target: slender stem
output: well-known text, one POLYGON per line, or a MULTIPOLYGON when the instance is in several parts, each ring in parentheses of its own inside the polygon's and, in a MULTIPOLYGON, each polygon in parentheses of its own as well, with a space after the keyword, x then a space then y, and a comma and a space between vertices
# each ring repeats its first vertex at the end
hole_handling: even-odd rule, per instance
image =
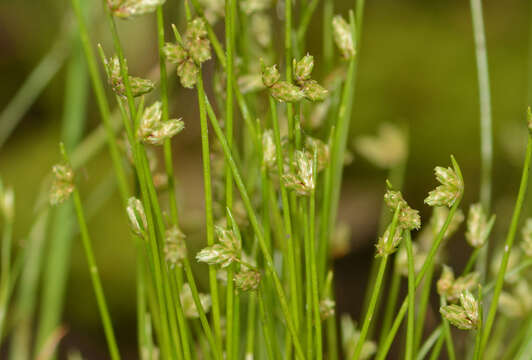
POLYGON ((475 342, 474 360, 479 360, 481 359, 481 355, 480 350, 482 336, 483 316, 482 290, 482 288, 479 284, 478 295, 478 296, 477 300, 479 304, 479 309, 478 326, 476 331, 475 342))
MULTIPOLYGON (((207 242, 209 246, 214 245, 214 233, 213 204, 211 178, 210 153, 206 106, 205 101, 205 95, 202 76, 200 70, 197 86, 198 98, 200 113, 201 136, 204 186, 205 212, 206 224, 207 242)), ((220 307, 218 287, 218 281, 216 277, 216 269, 210 265, 209 270, 209 281, 212 300, 212 310, 215 336, 218 348, 221 348, 222 340, 220 314, 220 307)))
POLYGON ((109 349, 110 355, 113 360, 118 360, 120 357, 111 320, 107 306, 96 262, 94 256, 90 237, 84 215, 80 197, 78 190, 74 188, 73 199, 79 226, 83 245, 90 272, 91 279, 104 329, 105 334, 109 349))
POLYGON ((405 356, 406 359, 413 359, 415 355, 414 352, 414 340, 415 318, 415 275, 414 262, 411 236, 408 230, 405 235, 405 241, 407 253, 408 265, 408 308, 407 331, 406 345, 405 356))
MULTIPOLYGON (((383 281, 389 254, 385 254, 380 262, 379 269, 375 282, 367 311, 364 319, 359 338, 356 345, 352 358, 354 360, 358 360, 360 356, 373 316, 377 299, 380 293, 380 289, 383 281)), ((392 241, 394 239, 396 232, 402 230, 397 228, 399 214, 401 209, 400 206, 396 207, 390 229, 388 241, 392 241)))
POLYGON ((430 350, 437 342, 441 338, 442 332, 442 328, 440 324, 433 332, 428 338, 418 351, 416 355, 416 360, 423 360, 430 350))
POLYGON ((480 354, 482 355, 490 335, 491 330, 496 314, 500 295, 504 284, 504 280, 509 260, 511 250, 514 242, 518 224, 523 206, 528 184, 528 181, 530 162, 532 155, 532 135, 529 133, 522 175, 518 195, 514 209, 510 226, 505 243, 503 256, 497 276, 494 292, 487 316, 480 349, 480 354))
POLYGON ((433 349, 433 351, 429 360, 435 360, 439 359, 439 356, 441 352, 445 340, 445 336, 441 336, 441 334, 438 340, 433 349))
POLYGON ((388 298, 385 311, 380 334, 379 346, 381 346, 385 340, 391 326, 398 299, 400 288, 402 276, 397 270, 397 257, 395 257, 396 261, 392 275, 391 283, 389 291, 387 298, 388 298))

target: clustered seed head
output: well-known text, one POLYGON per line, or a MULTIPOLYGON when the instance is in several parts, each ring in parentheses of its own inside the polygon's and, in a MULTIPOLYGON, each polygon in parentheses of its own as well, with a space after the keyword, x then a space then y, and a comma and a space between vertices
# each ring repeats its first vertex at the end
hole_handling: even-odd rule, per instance
POLYGON ((12 223, 14 218, 15 198, 14 190, 10 187, 8 188, 4 188, 2 183, 0 180, 0 213, 4 218, 7 223, 12 223))
POLYGON ((143 204, 140 200, 134 197, 130 197, 128 200, 128 204, 126 210, 128 216, 130 228, 136 235, 141 236, 146 232, 148 226, 143 204))
POLYGON ((262 64, 262 77, 264 85, 269 88, 272 96, 280 102, 296 102, 305 98, 310 101, 315 102, 322 101, 328 96, 328 91, 314 80, 310 78, 314 65, 314 60, 312 56, 308 54, 299 61, 293 60, 293 67, 295 84, 280 80, 280 73, 275 65, 268 67, 262 64))
POLYGON ((243 291, 253 291, 258 289, 261 279, 261 275, 259 271, 252 269, 246 268, 234 275, 234 279, 236 287, 243 291))
POLYGON ((456 327, 463 330, 472 330, 478 328, 479 312, 479 303, 469 291, 465 291, 460 294, 460 305, 448 305, 440 307, 440 312, 444 318, 456 327))
POLYGON ((420 228, 421 224, 420 216, 418 211, 411 208, 403 198, 400 191, 396 191, 389 189, 384 196, 384 200, 386 205, 392 213, 399 207, 398 227, 404 230, 412 230, 420 228))
POLYGON ((403 231, 400 227, 396 227, 395 233, 392 240, 390 232, 391 230, 391 225, 389 225, 382 236, 380 236, 376 245, 377 251, 377 256, 382 256, 389 255, 396 251, 402 239, 403 235, 403 231))
POLYGON ((69 165, 65 164, 58 164, 53 166, 52 171, 54 176, 49 196, 49 200, 51 205, 57 205, 62 203, 69 198, 74 190, 74 174, 72 169, 69 165))
POLYGON ((473 272, 455 279, 453 269, 445 265, 444 264, 442 273, 437 283, 437 287, 438 293, 442 296, 446 296, 447 300, 451 302, 457 301, 461 293, 465 291, 468 291, 474 288, 478 285, 479 278, 479 274, 477 272, 473 272))
POLYGON ((313 168, 313 163, 312 156, 307 151, 298 150, 295 152, 294 167, 294 172, 285 174, 283 177, 283 181, 286 187, 291 189, 301 196, 307 196, 315 189, 315 178, 313 168))
POLYGON ((340 51, 344 59, 350 59, 354 57, 356 52, 355 47, 355 43, 350 25, 344 20, 342 16, 337 15, 333 18, 332 23, 334 35, 334 40, 340 51))
POLYGON ((532 290, 527 280, 528 279, 521 279, 514 287, 512 293, 503 291, 500 296, 499 301, 499 307, 502 313, 511 318, 525 318, 532 310, 532 290))
POLYGON ((164 4, 166 0, 107 0, 108 5, 113 15, 117 17, 125 19, 150 13, 155 11, 157 7, 164 4))
POLYGON ((215 229, 219 243, 202 249, 196 256, 196 259, 200 262, 204 262, 210 265, 220 265, 223 269, 238 261, 241 251, 240 244, 234 233, 230 230, 217 226, 215 229))
POLYGON ((321 320, 325 320, 335 315, 335 307, 336 306, 335 301, 330 299, 331 298, 326 298, 322 300, 321 300, 319 304, 319 307, 321 320))
MULTIPOLYGON (((199 313, 195 303, 189 283, 185 283, 182 288, 180 294, 180 300, 185 316, 189 318, 199 318, 199 313)), ((201 306, 204 312, 208 313, 211 307, 212 302, 210 294, 206 294, 198 293, 199 297, 201 306)))
POLYGON ((173 226, 166 230, 165 237, 165 245, 164 249, 165 257, 166 262, 169 263, 171 268, 173 268, 177 265, 178 266, 182 266, 182 261, 187 257, 187 252, 184 233, 176 226, 173 226))
POLYGON ((140 125, 138 129, 137 135, 140 141, 147 144, 158 145, 162 145, 165 140, 169 139, 179 132, 184 129, 184 122, 180 119, 172 119, 165 121, 161 121, 162 113, 162 103, 158 101, 145 110, 141 119, 140 125))
POLYGON ((192 89, 197 82, 201 64, 211 58, 211 53, 210 42, 207 37, 206 24, 202 18, 196 18, 188 23, 186 31, 182 43, 166 43, 163 49, 164 54, 168 61, 177 65, 177 74, 183 87, 192 89))
POLYGON ((521 247, 524 252, 527 256, 532 257, 532 218, 528 218, 523 228, 522 229, 522 235, 523 239, 521 243, 521 247))
POLYGON ((470 206, 468 217, 467 226, 467 230, 465 235, 467 241, 472 247, 477 248, 484 246, 489 236, 495 218, 493 217, 488 221, 486 214, 485 214, 481 204, 477 203, 470 206))
POLYGON ((356 150, 369 161, 380 168, 389 169, 399 165, 405 161, 408 151, 406 137, 403 131, 398 127, 389 123, 385 123, 380 126, 377 136, 362 136, 355 140, 355 144, 356 150))
POLYGON ((429 192, 429 196, 425 199, 425 203, 431 206, 444 206, 451 207, 458 198, 462 195, 463 189, 463 184, 460 178, 452 168, 435 167, 435 174, 437 179, 441 184, 436 189, 429 192))
POLYGON ((276 159, 276 155, 275 146, 273 138, 273 130, 269 129, 263 132, 262 139, 263 161, 263 166, 267 169, 272 169, 275 165, 276 159))
MULTIPOLYGON (((118 95, 122 97, 126 97, 126 90, 124 82, 122 77, 121 68, 118 56, 114 56, 109 59, 105 59, 105 64, 107 72, 109 83, 113 91, 118 95)), ((154 89, 154 83, 150 80, 137 77, 128 76, 133 97, 138 97, 142 95, 146 94, 150 92, 154 89)))
MULTIPOLYGON (((342 344, 344 352, 347 358, 352 358, 354 354, 355 348, 360 338, 361 332, 357 329, 355 324, 349 315, 345 314, 341 316, 341 322, 340 322, 342 338, 342 344)), ((366 340, 362 346, 362 349, 359 358, 361 360, 366 360, 370 358, 374 355, 377 350, 377 346, 374 341, 366 340)))

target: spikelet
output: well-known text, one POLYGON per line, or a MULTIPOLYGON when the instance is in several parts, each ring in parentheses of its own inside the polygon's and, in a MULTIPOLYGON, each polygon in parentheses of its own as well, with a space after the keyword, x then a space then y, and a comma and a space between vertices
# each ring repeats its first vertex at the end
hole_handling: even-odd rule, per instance
POLYGON ((146 217, 144 209, 142 202, 138 199, 134 197, 130 197, 128 200, 128 204, 126 210, 128 216, 130 228, 136 235, 141 236, 145 234, 148 226, 146 217))
POLYGON ((74 174, 72 168, 67 164, 58 164, 53 166, 52 171, 54 176, 51 188, 49 195, 49 200, 51 205, 58 205, 62 203, 68 199, 74 190, 74 174))
POLYGON ((463 185, 462 181, 455 171, 451 168, 435 167, 435 174, 437 179, 441 184, 436 189, 429 192, 429 196, 425 199, 425 203, 431 206, 444 206, 451 207, 457 199, 461 197, 463 190, 463 185))

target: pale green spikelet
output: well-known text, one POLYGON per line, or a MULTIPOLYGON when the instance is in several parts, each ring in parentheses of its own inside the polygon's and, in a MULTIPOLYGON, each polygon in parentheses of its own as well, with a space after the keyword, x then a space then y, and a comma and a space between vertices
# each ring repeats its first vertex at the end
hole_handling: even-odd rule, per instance
POLYGON ((263 156, 262 163, 265 168, 270 170, 274 168, 276 163, 276 153, 275 146, 273 138, 273 130, 269 129, 263 132, 262 139, 262 148, 263 156))
POLYGON ((176 266, 182 266, 182 261, 186 258, 187 254, 185 239, 185 234, 175 225, 166 230, 165 235, 165 245, 164 249, 165 259, 172 269, 176 266))
POLYGON ((336 302, 330 299, 330 298, 326 298, 322 300, 319 302, 320 316, 321 320, 325 320, 333 316, 334 316, 335 312, 336 302))
POLYGON ((141 236, 145 234, 148 226, 143 204, 140 200, 134 197, 130 197, 128 200, 128 204, 126 210, 128 216, 130 228, 136 235, 141 236))
POLYGON ((158 101, 144 110, 138 130, 137 135, 140 141, 147 144, 157 145, 161 145, 166 141, 184 129, 184 122, 180 119, 172 119, 165 121, 161 121, 162 111, 162 103, 158 101))
POLYGON ((421 225, 421 220, 418 211, 411 208, 403 198, 401 192, 392 190, 390 187, 384 196, 384 200, 389 210, 393 213, 399 207, 398 227, 406 230, 410 230, 419 229, 421 225))
MULTIPOLYGON (((182 288, 180 292, 180 300, 185 316, 189 318, 199 318, 199 313, 193 298, 192 292, 189 284, 185 283, 182 288)), ((205 313, 208 313, 211 307, 212 301, 210 295, 206 294, 199 293, 200 303, 205 313)))
POLYGON ((467 226, 467 230, 465 235, 467 241, 472 247, 477 248, 483 247, 488 238, 495 220, 495 214, 488 220, 486 214, 485 214, 481 204, 477 203, 470 206, 468 217, 467 226))
POLYGON ((451 167, 445 168, 439 166, 435 168, 435 174, 437 179, 441 184, 436 189, 429 192, 429 196, 425 199, 425 203, 431 206, 444 206, 451 207, 457 199, 461 197, 463 190, 463 184, 460 178, 451 167))
POLYGON ((460 294, 460 305, 448 305, 440 307, 440 312, 444 318, 457 328, 464 330, 473 330, 478 327, 479 315, 479 303, 469 291, 465 291, 460 294))
POLYGON ((243 270, 234 275, 234 279, 236 287, 243 291, 253 291, 258 289, 261 279, 261 275, 259 271, 252 269, 247 268, 243 270))
POLYGON ((126 19, 154 12, 158 6, 160 6, 164 4, 166 0, 107 0, 108 5, 113 15, 117 17, 126 19))
POLYGON ((397 227, 394 235, 393 239, 389 238, 391 237, 390 231, 391 225, 389 225, 384 234, 380 237, 376 245, 377 251, 377 256, 386 256, 391 254, 396 251, 403 237, 403 232, 401 228, 397 227))
POLYGON ((294 80, 298 83, 302 83, 308 80, 310 80, 312 71, 314 66, 314 59, 312 55, 306 54, 301 60, 297 61, 294 58, 293 62, 294 80))
POLYGON ((337 15, 333 18, 332 23, 334 34, 334 40, 342 55, 344 59, 350 59, 355 56, 356 51, 355 48, 355 43, 352 34, 351 28, 349 24, 344 20, 342 16, 337 15))
POLYGON ((354 144, 357 151, 371 163, 383 169, 389 169, 397 166, 403 163, 406 159, 408 151, 408 146, 405 133, 397 126, 390 123, 385 123, 380 126, 376 136, 362 136, 357 138, 354 144))
POLYGON ((297 150, 295 153, 294 166, 294 172, 283 175, 283 181, 286 187, 291 189, 301 196, 307 196, 315 189, 315 181, 311 154, 306 151, 297 150))
POLYGON ((68 199, 74 190, 74 174, 72 168, 67 164, 58 164, 53 166, 52 170, 53 174, 53 179, 51 189, 49 195, 49 200, 51 205, 58 205, 62 203, 68 199))
POLYGON ((480 278, 479 273, 475 272, 470 273, 460 277, 456 278, 452 269, 444 264, 442 273, 439 280, 437 282, 437 290, 440 295, 445 295, 448 301, 453 302, 458 300, 461 293, 467 291, 474 289, 478 284, 480 278))
POLYGON ((306 99, 313 102, 319 102, 323 101, 327 98, 328 94, 328 90, 327 90, 316 81, 314 80, 307 80, 302 84, 301 89, 303 92, 306 99))

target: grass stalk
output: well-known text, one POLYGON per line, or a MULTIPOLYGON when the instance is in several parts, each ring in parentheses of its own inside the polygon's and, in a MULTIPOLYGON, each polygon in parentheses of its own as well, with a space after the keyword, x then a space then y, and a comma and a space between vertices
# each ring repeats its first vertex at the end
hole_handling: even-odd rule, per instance
POLYGON ((415 319, 415 274, 413 253, 411 236, 408 230, 405 235, 405 242, 407 254, 408 268, 408 307, 407 330, 406 344, 405 357, 407 359, 413 359, 415 355, 414 352, 414 341, 415 319))
POLYGON ((528 181, 530 162, 532 155, 532 136, 529 131, 525 158, 524 162, 522 175, 517 198, 513 213, 511 222, 505 242, 504 251, 500 267, 497 276, 494 292, 485 323, 485 326, 482 337, 482 341, 480 347, 480 354, 482 355, 490 335, 491 330, 497 311, 499 299, 504 283, 505 276, 508 265, 510 253, 514 242, 518 224, 523 206, 528 184, 528 181))
MULTIPOLYGON (((450 360, 455 360, 456 358, 454 344, 452 337, 452 335, 450 325, 448 320, 443 317, 442 316, 443 332, 445 338, 445 342, 449 359, 450 360)), ((446 306, 447 302, 445 296, 441 296, 441 301, 440 305, 442 306, 446 306)))

